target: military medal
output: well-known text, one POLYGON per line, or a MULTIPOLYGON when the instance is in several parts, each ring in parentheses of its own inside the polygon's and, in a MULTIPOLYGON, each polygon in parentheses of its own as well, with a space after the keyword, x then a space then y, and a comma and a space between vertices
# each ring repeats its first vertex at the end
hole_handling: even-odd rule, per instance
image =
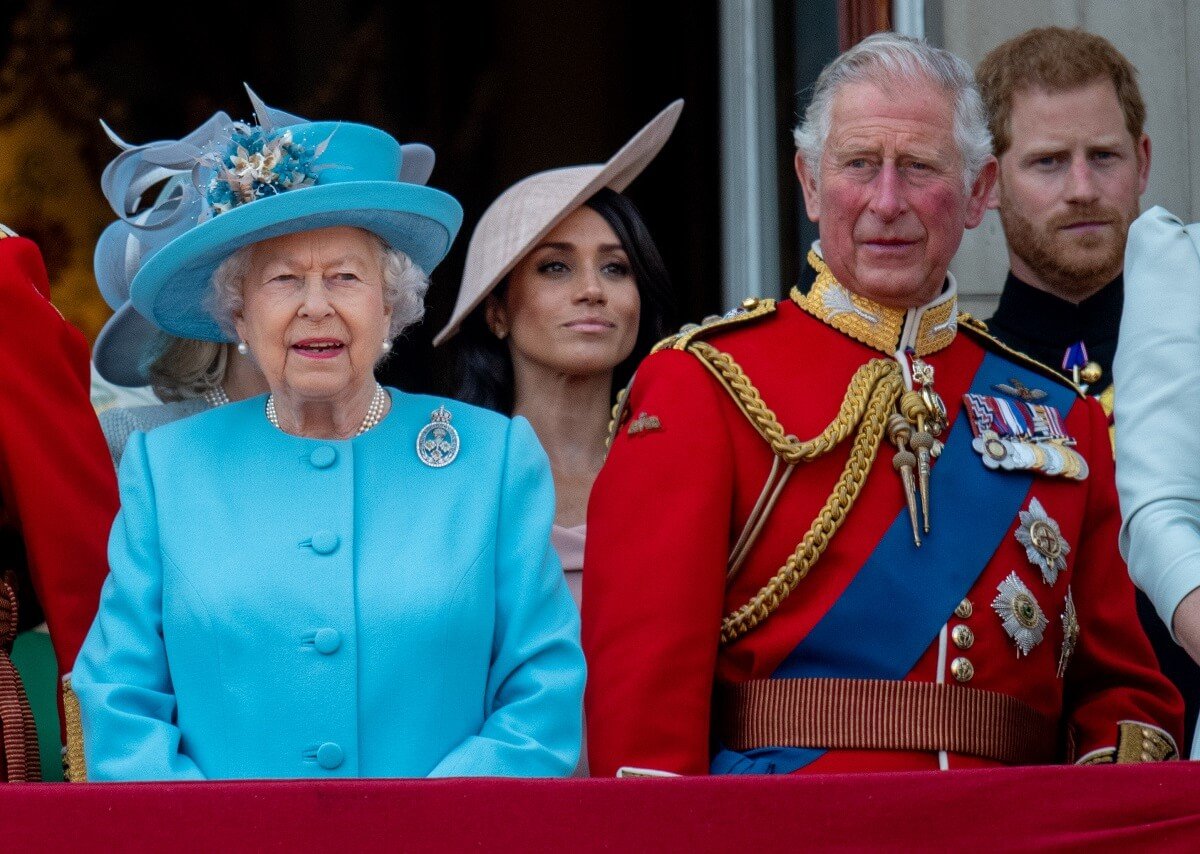
POLYGON ((1081 481, 1087 479, 1090 471, 1087 461, 1083 456, 1072 448, 1062 444, 1059 449, 1067 459, 1073 473, 1070 476, 1074 479, 1081 481))
POLYGON ((1081 380, 1080 374, 1081 370, 1088 362, 1088 351, 1083 340, 1069 346, 1064 352, 1062 363, 1062 369, 1071 373, 1074 384, 1079 385, 1081 380))
POLYGON ((1022 442, 1012 443, 1012 469, 1021 470, 1030 470, 1035 468, 1041 453, 1035 454, 1036 447, 1022 442))
POLYGON ((1066 569, 1066 557, 1071 548, 1061 533, 1059 524, 1048 515, 1037 498, 1031 498, 1028 509, 1019 512, 1020 525, 1015 532, 1015 537, 1025 548, 1028 561, 1040 570, 1045 583, 1052 586, 1056 583, 1059 573, 1066 569))
POLYGON ((996 389, 1019 399, 1013 400, 972 393, 964 395, 965 409, 975 438, 972 444, 985 466, 991 469, 1036 471, 1049 476, 1059 476, 1082 481, 1089 475, 1086 459, 1071 447, 1075 441, 1066 434, 1061 415, 1055 407, 1029 401, 1045 398, 1045 393, 1038 389, 1032 389, 1013 379, 1008 383, 997 384, 996 389))
POLYGON ((1047 444, 1041 447, 1046 459, 1042 469, 1044 473, 1052 476, 1056 476, 1062 474, 1065 468, 1065 461, 1063 456, 1059 453, 1058 449, 1051 444, 1047 444))
POLYGON ((1018 657, 1026 655, 1043 640, 1048 621, 1032 593, 1014 572, 998 585, 998 594, 991 606, 1001 619, 1006 633, 1012 638, 1018 649, 1018 657))
POLYGON ((455 460, 460 450, 460 442, 458 433, 450 423, 452 415, 442 404, 432 413, 430 422, 424 426, 418 435, 416 443, 416 450, 418 457, 425 465, 436 468, 447 466, 455 460))
POLYGON ((1071 591, 1068 586, 1063 612, 1061 619, 1064 637, 1059 659, 1057 671, 1057 677, 1063 678, 1070 660, 1076 648, 1080 629, 1071 591))
POLYGON ((1086 392, 1089 385, 1098 381, 1103 373, 1101 366, 1097 363, 1090 360, 1086 345, 1082 340, 1066 348, 1062 362, 1062 370, 1070 372, 1074 383, 1086 392))
POLYGON ((1001 440, 997 433, 991 430, 985 430, 971 442, 973 449, 980 453, 983 462, 986 467, 995 470, 1009 463, 1007 467, 1011 467, 1011 452, 1008 444, 1001 440))

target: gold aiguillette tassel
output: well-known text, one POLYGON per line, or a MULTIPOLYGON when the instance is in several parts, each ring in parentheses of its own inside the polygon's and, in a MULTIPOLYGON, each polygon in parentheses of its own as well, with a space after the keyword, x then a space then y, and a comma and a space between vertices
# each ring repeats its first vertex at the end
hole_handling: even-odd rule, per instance
POLYGON ((933 446, 932 436, 925 428, 928 410, 920 392, 908 391, 902 396, 900 408, 902 415, 909 423, 917 425, 917 432, 910 437, 916 456, 918 479, 918 488, 921 499, 925 534, 930 531, 928 501, 931 450, 933 446))
POLYGON ((916 489, 914 469, 917 463, 917 457, 905 447, 911 435, 911 427, 903 416, 894 413, 890 416, 887 427, 889 438, 899 449, 893 458, 893 466, 901 477, 910 519, 914 543, 918 548, 921 544, 918 522, 915 493, 916 489))
POLYGON ((925 533, 930 533, 929 494, 929 485, 931 469, 931 455, 934 442, 934 437, 924 428, 924 424, 920 424, 917 432, 912 436, 911 445, 916 449, 917 459, 918 483, 924 524, 923 528, 925 533))

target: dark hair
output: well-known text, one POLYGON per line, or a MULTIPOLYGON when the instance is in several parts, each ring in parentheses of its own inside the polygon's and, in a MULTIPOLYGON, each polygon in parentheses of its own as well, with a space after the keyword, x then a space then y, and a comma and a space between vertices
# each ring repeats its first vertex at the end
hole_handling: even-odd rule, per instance
MULTIPOLYGON (((674 330, 676 314, 675 301, 670 279, 660 254, 636 206, 627 197, 603 187, 584 204, 598 213, 609 224, 627 255, 640 298, 640 314, 637 338, 630 356, 613 369, 613 394, 627 384, 638 364, 649 352, 655 343, 674 330)), ((512 363, 507 343, 495 337, 486 324, 486 302, 476 308, 463 323, 459 356, 460 379, 457 394, 458 399, 511 415, 514 402, 514 383, 512 363)), ((508 283, 507 275, 492 292, 495 297, 503 299, 508 283)))

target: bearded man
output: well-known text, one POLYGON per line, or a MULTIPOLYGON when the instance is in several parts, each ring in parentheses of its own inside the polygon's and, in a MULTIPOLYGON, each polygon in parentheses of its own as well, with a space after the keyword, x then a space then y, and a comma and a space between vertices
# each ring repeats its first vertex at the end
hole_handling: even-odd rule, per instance
POLYGON ((1159 672, 1135 616, 1133 589, 1117 550, 1118 514, 1105 415, 1063 377, 999 343, 957 309, 956 283, 946 271, 965 231, 981 221, 996 171, 985 113, 970 70, 958 57, 914 39, 882 33, 864 40, 824 69, 797 135, 796 172, 820 239, 808 256, 816 279, 784 300, 750 300, 741 311, 667 338, 641 366, 614 423, 611 452, 591 492, 584 574, 583 640, 590 667, 586 701, 592 773, 781 773, 953 768, 1068 762, 1152 761, 1174 756, 1182 702, 1159 672))
POLYGON ((1122 267, 1129 224, 1139 215, 1139 200, 1148 182, 1152 146, 1144 128, 1146 110, 1133 66, 1111 43, 1096 34, 1050 26, 1028 31, 1000 45, 986 56, 976 71, 988 113, 1000 172, 987 204, 999 211, 1007 242, 1010 270, 996 313, 987 323, 993 335, 1052 367, 1060 367, 1099 396, 1109 389, 1123 299, 1122 267))
MULTIPOLYGON (((1079 30, 1050 27, 1030 30, 998 46, 985 57, 976 71, 1000 168, 988 205, 999 211, 1007 242, 1010 269, 996 314, 987 322, 991 333, 1007 344, 1067 374, 1098 397, 1111 419, 1114 397, 1112 370, 1124 300, 1123 264, 1128 228, 1139 213, 1139 200, 1146 187, 1150 168, 1151 142, 1144 130, 1146 110, 1132 64, 1106 38, 1079 30)), ((1175 643, 1144 593, 1138 593, 1139 616, 1164 672, 1182 692, 1186 704, 1185 745, 1191 741, 1200 707, 1200 667, 1175 643)))

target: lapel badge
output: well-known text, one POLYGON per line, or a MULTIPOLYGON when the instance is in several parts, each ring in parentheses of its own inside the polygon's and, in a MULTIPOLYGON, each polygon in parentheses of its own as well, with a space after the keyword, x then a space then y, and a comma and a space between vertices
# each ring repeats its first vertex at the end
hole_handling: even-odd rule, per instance
POLYGON ((1027 402, 1039 402, 1048 396, 1044 390, 1027 386, 1018 379, 1012 377, 1008 383, 999 383, 992 385, 995 390, 1027 402))
POLYGON ((1080 629, 1071 591, 1068 586, 1064 607, 1064 611, 1061 617, 1064 637, 1057 670, 1057 677, 1063 678, 1070 660, 1076 648, 1080 629))
POLYGON ((1013 571, 998 587, 998 594, 991 606, 1002 620, 1005 631, 1014 641, 1018 649, 1018 657, 1026 655, 1043 640, 1048 621, 1032 593, 1013 571))
POLYGON ((416 451, 421 462, 430 467, 437 468, 446 466, 454 461, 460 451, 460 440, 457 431, 450 423, 452 416, 443 404, 431 414, 431 421, 422 428, 417 438, 416 451))
POLYGON ((1052 586, 1056 583, 1059 573, 1066 569, 1066 556, 1070 551, 1070 547, 1061 532, 1059 524, 1048 515, 1037 498, 1031 498, 1028 509, 1019 512, 1020 525, 1015 532, 1015 538, 1026 548, 1026 555, 1030 563, 1040 569, 1044 582, 1052 586))
POLYGON ((630 436, 645 432, 661 429, 662 426, 660 420, 657 416, 647 414, 646 412, 641 412, 639 416, 630 423, 627 432, 630 436))

